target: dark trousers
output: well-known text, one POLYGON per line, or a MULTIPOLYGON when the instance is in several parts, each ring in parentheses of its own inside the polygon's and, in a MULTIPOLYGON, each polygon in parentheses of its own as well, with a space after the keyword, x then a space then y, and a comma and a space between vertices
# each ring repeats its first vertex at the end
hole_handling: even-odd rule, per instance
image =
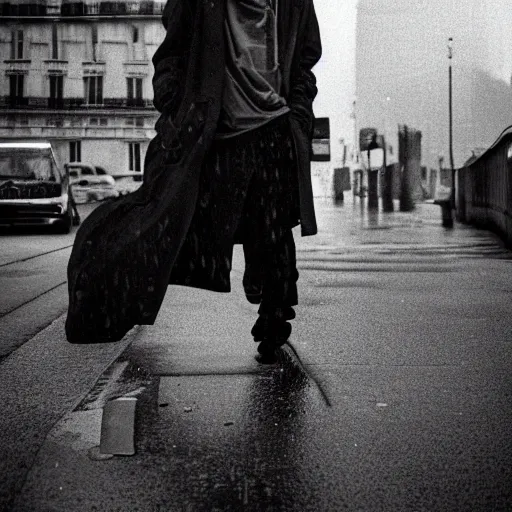
POLYGON ((299 275, 296 266, 296 256, 295 245, 292 230, 287 230, 280 239, 267 246, 256 243, 252 240, 245 241, 243 246, 245 261, 245 269, 243 279, 243 288, 250 303, 260 304, 259 314, 276 314, 276 310, 293 307, 298 304, 297 282, 299 275))
POLYGON ((297 282, 298 276, 292 228, 298 224, 298 190, 294 148, 288 116, 283 116, 262 127, 238 136, 215 141, 206 158, 202 173, 196 211, 177 265, 173 272, 186 276, 188 267, 193 268, 194 277, 180 283, 223 291, 229 291, 233 244, 239 243, 243 244, 246 266, 243 283, 247 296, 258 298, 250 302, 261 303, 260 313, 297 305, 297 282))

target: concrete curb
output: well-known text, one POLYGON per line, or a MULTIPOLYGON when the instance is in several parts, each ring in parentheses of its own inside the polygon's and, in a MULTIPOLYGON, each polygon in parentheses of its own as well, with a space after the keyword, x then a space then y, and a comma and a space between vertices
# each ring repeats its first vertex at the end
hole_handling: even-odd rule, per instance
POLYGON ((1 364, 0 381, 0 388, 9 401, 3 401, 0 419, 0 430, 2 434, 2 442, 0 448, 0 473, 2 477, 0 492, 0 509, 8 508, 16 493, 22 488, 25 478, 48 434, 64 415, 75 408, 84 398, 94 385, 98 378, 119 356, 132 341, 136 331, 132 330, 122 341, 109 345, 87 345, 86 347, 67 343, 64 332, 65 315, 61 315, 48 326, 4 359, 1 364))

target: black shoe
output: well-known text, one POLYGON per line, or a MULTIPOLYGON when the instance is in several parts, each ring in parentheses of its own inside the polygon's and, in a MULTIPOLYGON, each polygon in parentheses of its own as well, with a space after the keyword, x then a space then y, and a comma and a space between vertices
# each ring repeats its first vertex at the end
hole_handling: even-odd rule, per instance
POLYGON ((247 299, 249 303, 254 304, 256 305, 261 303, 262 297, 262 296, 261 292, 259 292, 251 293, 246 291, 245 294, 247 299))
POLYGON ((293 320, 296 316, 296 314, 293 308, 292 307, 288 307, 284 309, 284 319, 287 320, 293 320))
POLYGON ((265 314, 261 314, 256 321, 251 331, 252 336, 256 342, 266 339, 273 339, 284 340, 282 344, 288 340, 292 330, 291 325, 287 320, 291 320, 296 317, 293 308, 285 308, 283 317, 279 318, 265 314))
POLYGON ((280 348, 273 343, 273 342, 268 340, 264 340, 259 344, 258 349, 258 353, 255 357, 257 361, 261 364, 274 364, 278 361, 277 352, 280 348))

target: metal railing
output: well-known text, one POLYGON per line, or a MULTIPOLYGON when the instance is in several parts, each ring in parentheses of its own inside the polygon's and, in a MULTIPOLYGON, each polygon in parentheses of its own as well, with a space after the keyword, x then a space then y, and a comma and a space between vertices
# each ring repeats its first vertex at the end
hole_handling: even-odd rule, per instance
POLYGON ((152 100, 146 99, 122 98, 104 98, 102 104, 88 104, 83 97, 69 98, 53 98, 31 97, 0 96, 0 109, 16 109, 20 108, 29 110, 32 109, 46 109, 69 110, 83 109, 86 110, 119 109, 154 109, 152 100))
POLYGON ((103 1, 91 2, 63 0, 60 6, 56 6, 43 1, 32 0, 31 2, 6 1, 0 0, 0 17, 36 17, 52 15, 57 15, 70 17, 89 16, 114 16, 137 15, 161 15, 166 2, 150 1, 145 0, 139 1, 103 1))
POLYGON ((512 127, 510 125, 486 151, 468 166, 457 170, 456 205, 457 218, 462 221, 495 231, 503 238, 507 245, 512 247, 512 127))

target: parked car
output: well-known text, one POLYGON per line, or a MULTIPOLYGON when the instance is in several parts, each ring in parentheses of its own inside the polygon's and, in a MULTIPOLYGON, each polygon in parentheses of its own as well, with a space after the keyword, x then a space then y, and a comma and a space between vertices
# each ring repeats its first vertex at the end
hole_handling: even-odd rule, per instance
POLYGON ((79 217, 75 207, 70 186, 70 180, 66 169, 59 165, 52 148, 51 143, 47 141, 35 142, 16 141, 0 143, 0 226, 53 226, 66 233, 70 231, 72 225, 79 223, 79 217))
POLYGON ((66 164, 69 173, 73 194, 77 203, 84 203, 92 201, 99 201, 120 196, 116 186, 115 179, 105 171, 102 167, 80 162, 66 164))
POLYGON ((74 162, 66 164, 69 170, 70 177, 77 202, 82 203, 92 201, 102 200, 128 194, 138 189, 142 183, 142 173, 130 171, 123 173, 111 174, 101 166, 80 162, 74 162))

